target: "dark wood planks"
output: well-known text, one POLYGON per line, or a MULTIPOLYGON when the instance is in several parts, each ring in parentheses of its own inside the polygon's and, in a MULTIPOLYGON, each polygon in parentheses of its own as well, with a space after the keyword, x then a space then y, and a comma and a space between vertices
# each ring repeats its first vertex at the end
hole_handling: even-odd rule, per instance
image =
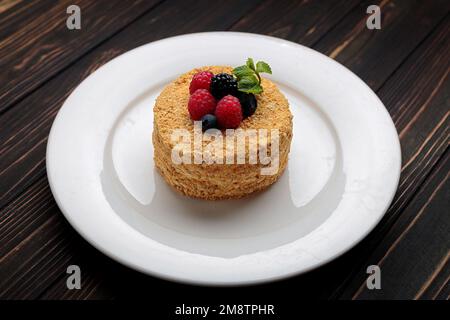
POLYGON ((6 12, 11 9, 19 3, 23 1, 21 0, 1 0, 0 3, 0 17, 2 17, 2 13, 6 12))
POLYGON ((93 261, 98 253, 80 237, 62 217, 52 198, 46 178, 42 177, 31 189, 30 192, 17 198, 4 213, 0 222, 2 239, 0 238, 2 245, 0 253, 0 298, 15 299, 34 299, 39 298, 41 294, 57 280, 63 280, 62 284, 66 289, 65 278, 61 277, 66 274, 67 266, 76 262, 82 269, 82 282, 83 290, 65 291, 78 299, 89 296, 91 279, 99 279, 98 275, 92 274, 92 268, 86 268, 84 263, 80 263, 80 256, 89 261, 93 261), (10 220, 10 210, 14 210, 14 214, 18 219, 10 220), (20 230, 21 234, 11 235, 11 233, 20 230))
POLYGON ((308 46, 312 46, 361 2, 361 0, 335 1, 302 1, 280 0, 270 0, 265 2, 247 15, 231 28, 232 31, 238 31, 260 33, 289 40, 295 42, 308 46))
POLYGON ((427 35, 433 28, 439 20, 443 19, 448 13, 450 9, 449 1, 441 0, 425 2, 420 0, 383 0, 381 1, 365 1, 360 5, 358 10, 354 10, 347 19, 326 35, 314 48, 342 63, 364 80, 374 91, 378 90, 383 83, 410 53, 427 35), (367 30, 366 25, 367 15, 364 14, 368 5, 377 3, 381 7, 381 30, 367 30))
POLYGON ((49 11, 53 5, 54 7, 54 1, 48 0, 37 1, 17 0, 5 0, 0 2, 0 42, 2 42, 13 33, 20 32, 19 30, 24 27, 37 16, 43 12, 49 11))
MULTIPOLYGON (((178 25, 166 32, 156 26, 156 35, 147 36, 145 27, 149 24, 143 23, 134 29, 137 33, 130 42, 119 35, 111 39, 112 45, 102 46, 100 51, 92 53, 95 59, 84 58, 69 70, 77 75, 73 83, 60 77, 41 88, 28 99, 16 106, 21 112, 9 112, 0 118, 0 131, 4 123, 12 126, 0 145, 13 162, 13 166, 2 173, 12 184, 14 192, 3 198, 5 204, 22 192, 21 202, 14 201, 7 207, 9 226, 7 254, 3 259, 6 267, 0 270, 0 278, 4 269, 8 276, 6 284, 0 283, 0 293, 5 287, 9 297, 78 298, 117 297, 128 297, 121 292, 135 286, 137 296, 145 293, 145 287, 159 285, 184 293, 185 286, 171 284, 136 273, 121 266, 105 257, 89 246, 67 226, 54 204, 46 203, 51 197, 44 175, 45 142, 51 120, 68 92, 79 80, 104 62, 132 46, 178 32, 187 32, 178 25), (65 289, 64 268, 70 263, 80 264, 86 273, 83 278, 86 283, 81 292, 70 292, 65 289), (23 243, 34 244, 31 248, 47 247, 38 255, 31 255, 32 248, 25 251, 23 243), (38 106, 45 106, 43 117, 37 119, 33 111, 38 106), (42 295, 45 285, 39 286, 43 279, 52 288, 42 295), (52 219, 60 219, 58 229, 51 229, 52 219), (41 197, 31 196, 35 185, 41 193, 41 197), (15 266, 19 268, 20 272, 11 273, 15 266), (116 279, 119 272, 126 280, 116 279), (61 92, 67 93, 57 97, 53 96, 61 92), (49 91, 38 92, 47 86, 49 91), (44 99, 40 104, 30 103, 44 99), (69 246, 72 240, 76 245, 69 246)), ((302 24, 298 24, 295 15, 289 16, 289 11, 300 13, 307 8, 308 2, 292 7, 281 7, 275 11, 276 7, 273 2, 264 2, 256 11, 248 10, 249 14, 237 23, 231 22, 234 30, 258 32, 280 36, 305 44, 317 44, 316 48, 337 58, 348 57, 344 63, 351 67, 361 64, 360 76, 371 83, 373 88, 383 87, 379 94, 393 115, 398 127, 411 141, 407 148, 405 164, 410 163, 407 168, 412 172, 397 199, 398 208, 388 215, 395 221, 444 152, 436 141, 442 141, 442 118, 437 117, 438 129, 426 125, 442 99, 442 88, 433 93, 431 86, 435 80, 443 78, 442 68, 423 74, 423 70, 442 61, 442 55, 434 56, 433 51, 440 47, 433 42, 422 42, 430 31, 442 20, 447 12, 428 8, 420 19, 432 21, 432 24, 421 24, 428 31, 412 37, 406 36, 395 43, 389 42, 390 34, 401 33, 405 34, 411 25, 407 23, 408 17, 413 19, 422 8, 420 3, 410 1, 404 23, 389 27, 395 20, 388 20, 381 31, 370 31, 364 28, 366 3, 358 7, 349 6, 343 19, 330 11, 336 12, 336 8, 327 3, 329 10, 322 14, 335 18, 330 25, 321 26, 325 21, 312 11, 309 15, 320 27, 302 17, 302 24), (366 71, 363 66, 371 49, 404 47, 406 42, 409 52, 395 51, 389 58, 388 68, 384 68, 378 73, 369 66, 366 71), (405 57, 418 45, 414 58, 406 70, 402 67, 392 74, 403 62, 405 57), (421 84, 421 95, 413 95, 408 86, 421 84), (302 27, 306 30, 314 30, 302 36, 294 30, 302 27), (370 36, 374 32, 384 32, 383 36, 370 36), (329 29, 335 37, 323 36, 329 29), (348 42, 348 35, 353 32, 358 33, 348 42), (351 46, 351 41, 357 41, 361 46, 351 46), (257 18, 263 13, 264 22, 257 18), (404 82, 405 86, 393 86, 404 82), (429 101, 421 99, 432 96, 429 101), (420 63, 416 69, 416 58, 420 63), (288 15, 285 20, 278 18, 288 15), (434 61, 426 64, 427 59, 434 61)), ((271 285, 272 296, 282 295, 287 287, 309 288, 299 293, 297 297, 326 297, 333 292, 338 296, 341 291, 334 292, 335 286, 347 286, 342 280, 359 274, 359 269, 366 261, 368 247, 375 247, 381 237, 375 236, 334 263, 306 275, 271 285)), ((256 291, 270 288, 263 286, 256 289, 230 290, 225 293, 250 295, 256 291)), ((434 33, 433 41, 447 35, 441 24, 434 33)), ((198 289, 201 295, 218 294, 217 290, 198 289)), ((209 26, 195 26, 187 22, 189 28, 199 31, 209 26)), ((391 224, 386 221, 387 228, 378 230, 377 234, 384 234, 391 224)), ((403 2, 392 1, 396 5, 408 6, 403 2)), ((170 10, 161 5, 160 11, 170 10)), ((170 17, 176 9, 164 17, 170 17)))
MULTIPOLYGON (((353 262, 357 261, 357 256, 371 248, 367 254, 373 249, 397 218, 403 214, 404 209, 435 166, 443 156, 448 146, 449 128, 450 123, 448 110, 450 83, 448 76, 448 71, 450 64, 447 53, 450 48, 447 40, 450 21, 445 19, 433 33, 406 61, 380 90, 379 94, 391 113, 400 134, 403 162, 401 178, 397 194, 389 210, 377 228, 354 250, 355 256, 351 258, 353 262)), ((365 271, 368 263, 361 260, 362 264, 350 277, 351 281, 344 293, 345 298, 351 297, 359 285, 364 282, 367 275, 365 271)), ((389 296, 389 290, 384 290, 389 296)))
POLYGON ((6 11, 0 22, 0 70, 0 113, 3 112, 72 62, 84 54, 96 45, 111 36, 157 4, 161 0, 152 0, 148 1, 138 0, 129 1, 107 0, 93 1, 81 0, 75 1, 65 0, 63 1, 23 1, 6 11), (67 7, 74 4, 78 5, 81 10, 81 30, 69 30, 66 26, 66 20, 68 16, 66 12, 67 7))
POLYGON ((449 196, 448 192, 450 185, 449 177, 450 167, 450 153, 447 152, 447 156, 439 164, 425 184, 421 187, 419 193, 403 212, 401 217, 373 253, 367 263, 379 265, 381 272, 382 290, 368 290, 363 282, 352 298, 359 299, 407 299, 434 298, 438 297, 447 282, 450 275, 449 259, 450 255, 450 221, 448 213, 449 196))

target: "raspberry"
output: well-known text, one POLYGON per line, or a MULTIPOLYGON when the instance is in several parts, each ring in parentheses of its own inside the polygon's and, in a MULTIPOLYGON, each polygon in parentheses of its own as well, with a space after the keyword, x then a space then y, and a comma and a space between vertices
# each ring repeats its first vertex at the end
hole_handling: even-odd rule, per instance
POLYGON ((237 128, 240 124, 243 118, 242 110, 241 105, 238 98, 230 95, 227 95, 220 100, 217 105, 215 113, 219 127, 226 129, 233 129, 237 128))
POLYGON ((204 89, 209 90, 211 81, 211 79, 214 75, 214 74, 208 71, 201 71, 203 72, 196 73, 193 77, 190 84, 189 90, 190 94, 192 94, 198 89, 204 89))
POLYGON ((216 101, 209 91, 205 89, 198 89, 191 95, 188 104, 188 109, 190 116, 192 120, 200 120, 204 115, 209 114, 213 114, 216 107, 216 101))
POLYGON ((225 73, 221 73, 212 77, 210 86, 210 90, 213 96, 218 100, 227 95, 235 95, 237 91, 237 81, 232 75, 225 73))

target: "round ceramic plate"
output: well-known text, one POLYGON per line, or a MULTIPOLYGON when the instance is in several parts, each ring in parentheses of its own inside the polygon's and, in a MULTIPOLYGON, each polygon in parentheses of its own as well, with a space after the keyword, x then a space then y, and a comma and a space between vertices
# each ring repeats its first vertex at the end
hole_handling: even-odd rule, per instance
POLYGON ((311 49, 276 38, 244 33, 215 32, 179 36, 147 44, 117 57, 93 73, 78 86, 65 102, 52 126, 47 149, 47 170, 51 188, 59 207, 75 229, 96 248, 116 260, 139 271, 168 279, 199 284, 241 284, 262 282, 292 276, 315 268, 335 258, 353 246, 369 233, 380 220, 390 204, 398 184, 401 163, 398 137, 390 116, 381 102, 370 88, 351 72, 333 60, 311 49), (248 57, 269 62, 274 73, 269 78, 275 82, 288 99, 293 116, 293 137, 288 167, 281 179, 265 192, 241 200, 207 201, 188 198, 173 191, 154 170, 152 141, 153 119, 152 109, 156 98, 164 86, 184 72, 196 67, 208 65, 242 65, 248 57))

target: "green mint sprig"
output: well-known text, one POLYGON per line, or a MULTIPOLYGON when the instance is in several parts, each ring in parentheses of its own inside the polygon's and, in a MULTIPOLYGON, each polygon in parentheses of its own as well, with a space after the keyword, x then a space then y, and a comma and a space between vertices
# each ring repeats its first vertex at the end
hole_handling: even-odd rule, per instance
POLYGON ((237 79, 238 85, 238 90, 247 93, 260 94, 263 90, 261 83, 261 78, 260 73, 265 73, 272 74, 272 71, 270 67, 266 62, 262 61, 258 61, 255 66, 254 62, 252 58, 248 58, 245 65, 240 66, 233 69, 233 73, 237 79))

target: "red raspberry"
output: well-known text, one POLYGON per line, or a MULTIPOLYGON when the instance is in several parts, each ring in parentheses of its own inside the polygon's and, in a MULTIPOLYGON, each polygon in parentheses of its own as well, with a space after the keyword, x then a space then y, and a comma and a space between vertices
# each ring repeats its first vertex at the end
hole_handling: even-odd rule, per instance
POLYGON ((194 75, 191 81, 189 89, 190 94, 193 94, 196 90, 200 89, 204 89, 209 90, 211 81, 211 79, 214 75, 214 74, 208 71, 203 71, 194 75))
POLYGON ((216 106, 216 101, 209 91, 205 89, 198 89, 191 95, 188 104, 188 109, 190 116, 192 120, 200 120, 204 115, 209 114, 213 114, 216 106))
POLYGON ((226 129, 234 129, 238 127, 243 119, 242 108, 239 99, 231 95, 227 95, 220 100, 217 104, 215 113, 219 127, 226 129))

